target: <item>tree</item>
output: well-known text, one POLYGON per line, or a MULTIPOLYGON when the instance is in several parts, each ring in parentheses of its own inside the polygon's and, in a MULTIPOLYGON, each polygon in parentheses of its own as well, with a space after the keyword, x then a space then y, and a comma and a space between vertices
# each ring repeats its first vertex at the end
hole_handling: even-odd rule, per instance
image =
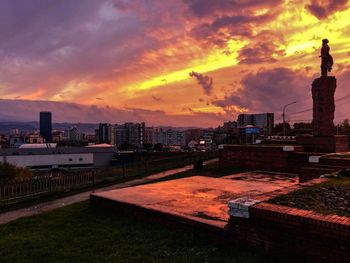
POLYGON ((7 162, 3 162, 5 163, 0 163, 0 183, 10 183, 15 181, 18 180, 30 179, 32 176, 32 174, 30 170, 26 168, 18 167, 14 165, 7 162))
POLYGON ((350 128, 350 126, 349 119, 345 119, 341 124, 341 127, 345 130, 349 130, 350 128))
POLYGON ((130 150, 137 150, 138 148, 138 146, 131 144, 130 144, 126 142, 121 145, 117 147, 119 148, 117 149, 125 151, 130 150))
POLYGON ((164 144, 158 143, 154 145, 154 150, 157 151, 162 151, 163 149, 163 145, 164 144))
POLYGON ((153 147, 153 144, 151 143, 147 143, 143 144, 143 149, 147 151, 151 151, 153 147))
MULTIPOLYGON (((283 123, 280 123, 276 124, 274 128, 274 132, 273 133, 277 135, 283 135, 283 123)), ((285 133, 286 135, 290 135, 291 133, 291 129, 290 124, 286 122, 285 125, 285 133)))
POLYGON ((344 121, 337 125, 337 131, 341 133, 346 134, 350 133, 350 126, 349 119, 345 119, 344 121))
POLYGON ((313 126, 312 122, 304 123, 305 122, 300 122, 298 123, 294 123, 293 127, 294 129, 294 134, 298 135, 301 134, 312 134, 313 132, 313 126))
POLYGON ((228 136, 224 138, 223 143, 224 144, 237 144, 239 143, 239 139, 237 135, 235 134, 229 134, 228 136))

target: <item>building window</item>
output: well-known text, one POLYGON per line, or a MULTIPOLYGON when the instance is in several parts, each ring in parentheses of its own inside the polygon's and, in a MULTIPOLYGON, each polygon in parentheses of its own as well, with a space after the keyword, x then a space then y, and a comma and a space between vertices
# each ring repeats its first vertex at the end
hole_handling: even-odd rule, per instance
POLYGON ((83 161, 83 158, 79 158, 79 161, 83 161))
POLYGON ((73 159, 71 158, 69 158, 69 161, 73 161, 73 159))

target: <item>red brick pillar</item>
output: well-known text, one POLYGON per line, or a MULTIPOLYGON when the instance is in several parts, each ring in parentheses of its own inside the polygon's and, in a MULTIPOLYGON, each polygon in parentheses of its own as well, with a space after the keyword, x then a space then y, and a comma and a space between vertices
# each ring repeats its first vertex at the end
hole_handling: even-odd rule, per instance
POLYGON ((335 136, 335 129, 333 121, 334 119, 335 105, 334 100, 334 96, 336 88, 336 77, 322 77, 315 79, 312 85, 313 108, 314 136, 335 136))
POLYGON ((313 129, 314 133, 313 136, 299 136, 296 138, 297 144, 303 145, 306 151, 321 153, 341 152, 348 151, 348 143, 347 136, 341 135, 335 135, 335 127, 333 122, 334 118, 335 106, 334 98, 336 87, 336 79, 333 75, 329 77, 321 77, 314 80, 312 86, 313 108, 313 129))

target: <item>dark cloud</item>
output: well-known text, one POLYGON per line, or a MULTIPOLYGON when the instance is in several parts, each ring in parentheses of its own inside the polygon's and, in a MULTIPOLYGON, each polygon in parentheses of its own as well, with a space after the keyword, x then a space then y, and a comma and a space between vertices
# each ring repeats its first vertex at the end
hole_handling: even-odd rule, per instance
POLYGON ((309 11, 312 14, 319 19, 324 19, 336 12, 341 11, 347 8, 348 0, 311 0, 310 4, 306 5, 306 7, 309 11))
POLYGON ((152 99, 158 102, 162 100, 162 98, 160 97, 158 97, 154 95, 150 96, 152 97, 152 99))
POLYGON ((312 81, 299 72, 296 72, 286 68, 276 68, 269 70, 262 70, 254 74, 249 74, 241 81, 242 88, 232 94, 227 95, 224 99, 212 101, 212 103, 225 109, 231 109, 232 106, 237 106, 241 108, 245 108, 252 112, 263 111, 280 112, 284 105, 293 101, 298 101, 298 107, 308 106, 311 98, 309 93, 312 81))
POLYGON ((4 88, 9 93, 19 90, 24 94, 31 93, 40 87, 44 92, 41 96, 48 97, 55 95, 67 84, 73 81, 89 81, 106 77, 115 67, 125 65, 139 55, 149 46, 158 45, 144 35, 142 28, 135 25, 135 20, 126 18, 114 11, 109 0, 87 0, 82 4, 76 1, 63 0, 59 1, 50 0, 46 1, 37 0, 31 1, 5 0, 1 2, 0 16, 2 20, 0 27, 0 34, 3 38, 0 42, 0 76, 1 82, 6 84, 4 88), (108 27, 108 31, 103 30, 108 27))
POLYGON ((37 56, 45 56, 53 51, 63 47, 73 45, 76 40, 73 36, 80 33, 80 37, 84 37, 85 33, 82 29, 88 19, 93 20, 97 18, 97 10, 105 1, 100 2, 91 0, 87 0, 84 5, 78 5, 68 0, 57 1, 53 0, 44 1, 40 0, 29 1, 11 0, 5 0, 1 2, 0 15, 2 19, 2 23, 0 23, 0 33, 2 37, 0 44, 0 50, 9 57, 17 56, 27 58, 37 58, 37 56))
POLYGON ((191 113, 195 113, 195 112, 192 108, 188 107, 187 110, 191 113))
POLYGON ((282 1, 278 0, 260 0, 262 1, 250 0, 241 1, 233 0, 184 0, 184 2, 188 5, 188 9, 190 14, 200 18, 211 16, 218 14, 227 13, 241 13, 259 9, 264 8, 270 7, 271 8, 277 5, 281 4, 282 1))
MULTIPOLYGON (((239 109, 244 108, 251 112, 274 112, 277 120, 282 112, 283 106, 294 101, 298 102, 287 110, 287 119, 291 121, 308 120, 312 120, 312 105, 311 86, 314 79, 319 76, 306 77, 305 70, 295 71, 285 68, 276 68, 269 70, 261 70, 255 74, 249 74, 242 80, 240 89, 235 89, 231 94, 227 94, 224 99, 218 100, 212 100, 212 104, 223 108, 229 114, 235 114, 239 113, 239 109)), ((350 101, 350 92, 348 88, 348 83, 350 83, 350 66, 348 65, 343 67, 343 70, 337 74, 337 89, 335 95, 335 102, 336 106, 335 115, 335 124, 347 118, 350 118, 350 111, 348 106, 350 101)))
POLYGON ((194 17, 197 18, 202 18, 196 26, 192 28, 190 35, 199 41, 216 45, 221 47, 225 47, 227 41, 231 39, 242 38, 249 38, 253 36, 257 28, 273 20, 281 12, 280 7, 283 1, 270 0, 264 1, 258 1, 252 0, 242 1, 220 0, 216 1, 204 0, 191 0, 189 1, 185 1, 188 5, 188 11, 190 19, 194 17), (258 10, 262 10, 262 14, 257 14, 258 10))
POLYGON ((253 32, 255 27, 259 25, 262 25, 272 20, 276 17, 276 13, 268 13, 268 14, 256 16, 251 15, 243 16, 239 15, 229 16, 224 16, 217 18, 211 23, 203 23, 198 25, 194 27, 190 33, 191 36, 200 41, 214 44, 221 47, 225 46, 227 41, 236 37, 240 37, 249 38, 253 36, 253 32))
POLYGON ((279 57, 284 55, 284 51, 277 48, 284 42, 281 35, 271 31, 263 31, 252 38, 251 42, 241 49, 239 53, 238 58, 241 64, 254 64, 268 62, 272 63, 277 61, 275 57, 279 57))
POLYGON ((194 71, 193 71, 189 73, 190 78, 191 77, 195 77, 197 79, 198 83, 202 87, 205 94, 209 96, 210 95, 211 95, 213 88, 213 79, 210 77, 199 73, 194 71))
MULTIPOLYGON (((42 98, 50 98, 62 92, 67 85, 73 86, 77 83, 86 83, 85 93, 88 98, 96 89, 92 83, 108 79, 117 79, 124 78, 126 70, 130 75, 134 73, 136 78, 146 72, 151 62, 155 68, 154 61, 147 61, 143 59, 144 55, 149 52, 156 52, 170 43, 174 43, 178 32, 183 32, 181 18, 180 5, 176 3, 162 3, 158 1, 149 2, 141 1, 91 0, 77 1, 63 0, 59 1, 51 0, 44 1, 40 0, 23 1, 17 0, 3 0, 1 4, 0 15, 1 19, 0 28, 0 34, 3 38, 0 42, 0 81, 4 94, 16 93, 20 90, 21 94, 29 95, 40 89, 42 98), (133 1, 134 5, 122 8, 121 2, 128 4, 133 1), (158 31, 162 34, 155 35, 158 31)), ((161 63, 166 64, 165 57, 161 63)), ((64 97, 72 100, 72 97, 64 97)))

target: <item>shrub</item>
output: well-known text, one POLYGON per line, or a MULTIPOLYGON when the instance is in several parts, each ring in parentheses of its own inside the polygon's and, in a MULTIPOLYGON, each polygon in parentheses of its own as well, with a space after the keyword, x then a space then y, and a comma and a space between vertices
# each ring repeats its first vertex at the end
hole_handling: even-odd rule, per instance
POLYGON ((21 180, 28 179, 32 177, 32 174, 30 170, 26 168, 18 167, 12 164, 6 162, 4 163, 0 163, 0 183, 8 183, 21 180))

